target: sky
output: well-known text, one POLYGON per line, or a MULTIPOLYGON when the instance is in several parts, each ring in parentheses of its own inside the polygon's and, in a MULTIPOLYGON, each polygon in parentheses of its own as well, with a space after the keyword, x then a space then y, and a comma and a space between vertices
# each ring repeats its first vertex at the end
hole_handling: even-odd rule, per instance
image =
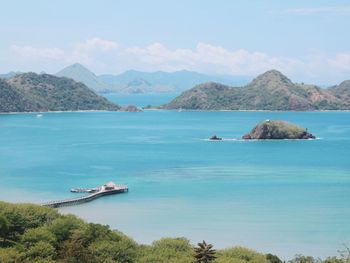
POLYGON ((297 82, 307 82, 321 84, 336 84, 346 79, 350 79, 350 1, 340 0, 327 1, 317 0, 300 1, 296 0, 273 1, 263 0, 238 1, 230 0, 123 0, 54 0, 50 1, 44 0, 0 0, 1 11, 0 22, 0 74, 12 71, 27 71, 55 73, 64 67, 79 62, 97 74, 109 73, 117 74, 130 69, 145 71, 167 71, 188 70, 211 74, 221 74, 254 76, 270 69, 277 69, 297 82))

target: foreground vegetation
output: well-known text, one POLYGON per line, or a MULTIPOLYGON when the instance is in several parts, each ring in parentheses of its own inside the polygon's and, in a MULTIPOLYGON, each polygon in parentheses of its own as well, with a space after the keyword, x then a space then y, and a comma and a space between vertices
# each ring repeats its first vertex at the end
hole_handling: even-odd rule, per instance
MULTIPOLYGON (((45 263, 53 262, 86 263, 112 262, 125 263, 188 263, 199 262, 234 263, 283 263, 277 256, 269 254, 265 255, 246 248, 237 247, 219 250, 214 250, 212 245, 203 242, 194 247, 184 238, 164 238, 155 242, 151 245, 140 245, 120 232, 112 230, 107 226, 98 224, 88 223, 72 215, 61 215, 56 210, 29 204, 11 204, 0 201, 0 263, 34 262, 45 263)), ((302 256, 297 256, 289 263, 312 263, 316 262, 331 263, 337 263, 350 262, 348 252, 338 258, 329 258, 324 261, 302 256)))

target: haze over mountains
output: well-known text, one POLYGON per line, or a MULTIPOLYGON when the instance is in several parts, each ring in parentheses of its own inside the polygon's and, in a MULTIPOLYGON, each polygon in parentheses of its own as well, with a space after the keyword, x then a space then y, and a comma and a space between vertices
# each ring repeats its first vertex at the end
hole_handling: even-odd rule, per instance
POLYGON ((56 75, 70 78, 83 83, 92 89, 98 92, 109 92, 132 93, 163 92, 180 92, 191 88, 195 85, 205 82, 212 81, 220 82, 229 85, 242 85, 247 83, 251 78, 247 76, 235 76, 223 75, 217 76, 213 75, 209 75, 183 70, 184 71, 168 72, 159 71, 155 72, 143 72, 134 70, 130 70, 118 75, 106 74, 98 76, 82 65, 77 63, 67 67, 56 73, 56 75))
POLYGON ((324 89, 314 85, 309 85, 294 83, 292 81, 277 70, 270 70, 265 73, 260 75, 247 85, 242 87, 233 87, 217 83, 211 82, 198 85, 191 89, 184 92, 169 103, 160 107, 166 109, 214 110, 292 110, 298 111, 321 110, 350 110, 350 81, 344 81, 338 85, 324 89))

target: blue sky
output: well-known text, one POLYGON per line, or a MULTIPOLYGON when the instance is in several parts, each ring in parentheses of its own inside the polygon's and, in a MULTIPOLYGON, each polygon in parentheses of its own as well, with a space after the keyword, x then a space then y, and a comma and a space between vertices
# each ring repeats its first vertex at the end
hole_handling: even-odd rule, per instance
POLYGON ((166 1, 150 0, 146 1, 92 0, 29 1, 1 0, 0 33, 0 73, 13 70, 28 71, 44 71, 53 73, 74 62, 80 62, 97 73, 118 73, 132 68, 147 71, 161 70, 172 71, 183 69, 215 74, 255 75, 271 68, 279 69, 296 81, 327 83, 334 83, 350 78, 350 1, 304 1, 231 1, 227 0, 207 1, 188 0, 166 1))

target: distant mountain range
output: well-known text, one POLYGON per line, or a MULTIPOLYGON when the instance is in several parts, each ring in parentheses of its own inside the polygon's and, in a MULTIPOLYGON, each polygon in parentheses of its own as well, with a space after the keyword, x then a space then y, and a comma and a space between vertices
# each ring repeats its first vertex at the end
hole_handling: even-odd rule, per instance
POLYGON ((20 74, 17 73, 8 79, 0 78, 0 112, 32 112, 45 111, 66 111, 89 110, 120 110, 119 106, 98 95, 82 83, 79 83, 71 79, 47 74, 26 73, 20 74))
POLYGON ((233 87, 213 82, 206 83, 198 85, 191 89, 184 92, 169 103, 160 107, 166 109, 214 110, 293 110, 298 111, 321 110, 350 110, 350 80, 345 81, 336 86, 323 89, 315 85, 309 85, 294 83, 280 72, 276 70, 270 70, 254 79, 251 83, 242 87, 233 87))
POLYGON ((14 77, 16 75, 24 73, 22 72, 16 72, 12 71, 4 74, 0 74, 0 78, 7 79, 14 77))
POLYGON ((184 71, 168 72, 159 71, 155 72, 143 72, 134 70, 130 70, 118 75, 105 74, 98 76, 82 65, 77 63, 63 69, 56 74, 57 76, 66 77, 82 82, 90 88, 98 92, 138 93, 159 92, 181 92, 201 83, 211 81, 215 81, 230 85, 242 85, 248 83, 252 78, 245 76, 237 76, 221 75, 219 76, 209 75, 183 70, 184 71))

